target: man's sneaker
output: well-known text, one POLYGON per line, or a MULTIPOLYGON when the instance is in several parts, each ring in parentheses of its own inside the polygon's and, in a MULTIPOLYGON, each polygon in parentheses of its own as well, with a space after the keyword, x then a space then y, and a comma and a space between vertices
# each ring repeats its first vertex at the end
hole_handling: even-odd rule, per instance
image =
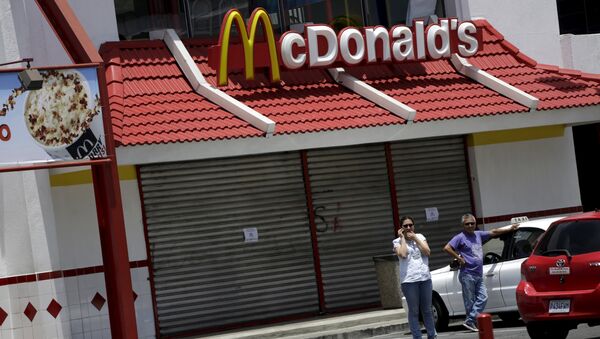
POLYGON ((468 329, 473 332, 478 332, 478 330, 475 324, 467 322, 465 322, 461 325, 464 327, 468 329))

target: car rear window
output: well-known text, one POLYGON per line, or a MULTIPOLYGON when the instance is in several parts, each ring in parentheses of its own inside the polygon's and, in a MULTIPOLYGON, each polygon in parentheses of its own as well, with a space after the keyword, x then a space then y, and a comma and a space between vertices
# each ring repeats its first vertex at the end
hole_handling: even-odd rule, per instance
POLYGON ((567 250, 570 255, 575 255, 593 252, 600 251, 600 220, 580 220, 560 223, 546 232, 541 240, 540 245, 535 249, 535 254, 540 255, 547 255, 551 256, 560 255, 562 251, 567 250))

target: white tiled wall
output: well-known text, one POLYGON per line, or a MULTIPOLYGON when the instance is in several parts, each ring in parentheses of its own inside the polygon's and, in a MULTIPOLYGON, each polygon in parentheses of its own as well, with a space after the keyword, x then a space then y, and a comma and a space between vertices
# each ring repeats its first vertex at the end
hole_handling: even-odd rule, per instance
MULTIPOLYGON (((98 292, 106 300, 106 294, 103 273, 97 273, 72 277, 46 280, 5 286, 0 286, 0 307, 9 315, 0 327, 0 339, 14 339, 69 338, 78 339, 111 338, 109 317, 107 302, 99 310, 90 302, 98 292), (53 299, 63 306, 56 319, 46 309, 53 299), (30 302, 38 310, 31 322, 23 312, 30 302)), ((151 292, 148 277, 148 269, 144 267, 131 269, 133 289, 136 294, 135 307, 139 338, 155 338, 155 331, 151 292)))

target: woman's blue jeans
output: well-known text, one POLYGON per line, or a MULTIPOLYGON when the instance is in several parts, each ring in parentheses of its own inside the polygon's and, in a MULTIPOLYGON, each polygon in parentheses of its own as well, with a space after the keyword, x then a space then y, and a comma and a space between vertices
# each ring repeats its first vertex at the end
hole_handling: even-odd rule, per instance
POLYGON ((421 311, 428 338, 434 338, 436 334, 435 326, 431 309, 432 305, 432 283, 430 278, 429 280, 409 283, 402 283, 401 288, 408 305, 408 320, 411 332, 414 339, 418 339, 422 338, 419 320, 419 310, 421 311))
POLYGON ((459 280, 462 286, 463 299, 466 315, 466 322, 472 324, 477 324, 476 320, 478 315, 484 310, 488 299, 486 287, 481 276, 477 276, 461 272, 459 275, 459 280))

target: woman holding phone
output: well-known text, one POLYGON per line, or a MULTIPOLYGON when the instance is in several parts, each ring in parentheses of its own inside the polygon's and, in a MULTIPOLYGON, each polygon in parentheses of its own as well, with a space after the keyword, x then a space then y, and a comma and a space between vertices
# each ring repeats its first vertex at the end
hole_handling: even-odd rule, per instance
POLYGON ((428 262, 430 254, 430 249, 424 236, 419 233, 415 233, 415 225, 412 217, 408 216, 403 216, 400 220, 401 227, 398 231, 398 238, 393 240, 393 246, 395 254, 399 257, 399 273, 402 292, 406 299, 408 306, 408 320, 411 332, 414 339, 418 339, 422 338, 419 321, 419 309, 421 312, 427 333, 427 339, 437 338, 431 307, 432 303, 432 285, 428 262))

